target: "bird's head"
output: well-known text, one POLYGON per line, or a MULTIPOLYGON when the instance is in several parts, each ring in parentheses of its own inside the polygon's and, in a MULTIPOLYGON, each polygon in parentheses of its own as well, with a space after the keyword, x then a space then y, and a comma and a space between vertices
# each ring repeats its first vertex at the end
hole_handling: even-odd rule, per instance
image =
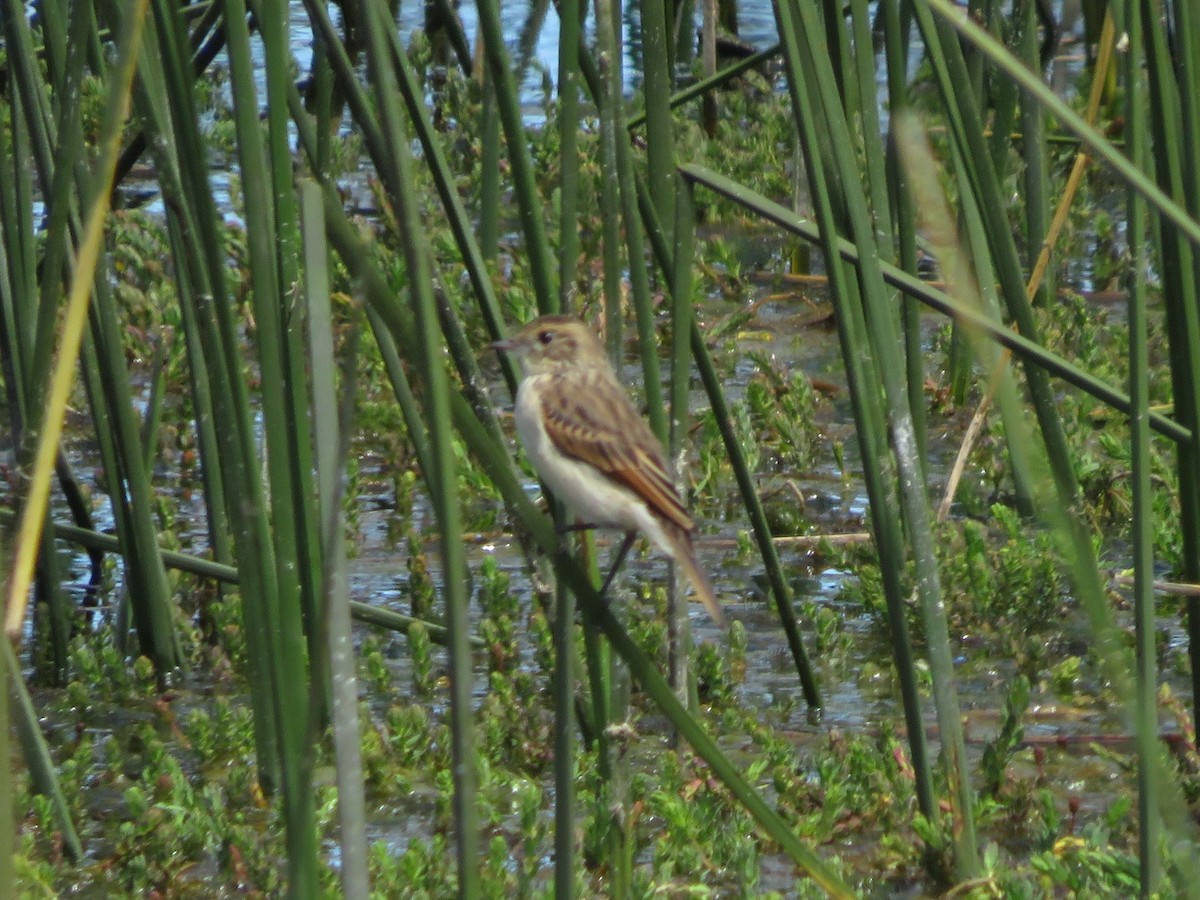
POLYGON ((584 322, 571 316, 547 315, 529 322, 508 338, 490 345, 495 349, 515 353, 523 362, 529 375, 538 374, 596 360, 605 361, 603 346, 584 322))

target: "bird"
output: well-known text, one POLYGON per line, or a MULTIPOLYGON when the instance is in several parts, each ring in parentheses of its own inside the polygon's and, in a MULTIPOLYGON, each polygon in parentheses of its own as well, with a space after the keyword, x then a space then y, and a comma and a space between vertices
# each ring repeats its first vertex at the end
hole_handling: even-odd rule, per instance
POLYGON ((618 527, 626 536, 600 594, 604 594, 639 531, 653 546, 680 566, 714 622, 725 628, 728 623, 710 582, 697 561, 693 539, 695 527, 670 476, 662 444, 633 405, 608 360, 602 343, 582 320, 571 316, 545 315, 530 321, 510 336, 491 345, 496 350, 514 354, 525 369, 514 403, 517 434, 538 476, 579 521, 563 530, 618 527))

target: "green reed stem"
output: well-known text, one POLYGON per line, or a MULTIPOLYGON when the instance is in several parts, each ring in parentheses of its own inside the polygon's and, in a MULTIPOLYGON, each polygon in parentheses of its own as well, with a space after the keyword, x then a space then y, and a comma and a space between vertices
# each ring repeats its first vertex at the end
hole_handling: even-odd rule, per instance
MULTIPOLYGON (((119 547, 118 554, 123 560, 134 557, 129 538, 133 531, 130 506, 124 499, 124 490, 121 477, 121 464, 114 436, 116 429, 112 422, 108 405, 104 398, 101 375, 94 341, 86 337, 81 349, 79 368, 95 433, 99 459, 103 468, 99 482, 108 497, 117 499, 110 507, 119 547)), ((130 652, 130 592, 127 586, 118 599, 113 619, 114 645, 123 653, 130 652)), ((58 636, 53 632, 57 617, 52 608, 50 625, 52 646, 57 644, 58 636)), ((53 544, 48 535, 43 536, 43 552, 52 552, 53 544)), ((66 611, 61 620, 70 624, 70 605, 64 604, 66 611)), ((64 650, 68 649, 69 635, 63 638, 64 650)), ((56 598, 51 600, 51 604, 59 602, 56 598)))
POLYGON ((433 0, 433 5, 437 11, 440 25, 445 31, 449 44, 455 55, 455 61, 464 73, 471 73, 473 66, 473 62, 470 48, 459 14, 457 4, 449 0, 433 0))
MULTIPOLYGON (((675 238, 669 265, 664 265, 670 287, 671 346, 670 351, 670 426, 667 447, 670 461, 683 460, 688 429, 688 398, 691 375, 690 332, 694 319, 692 294, 695 234, 695 219, 690 189, 681 180, 675 191, 674 227, 670 230, 675 238)), ((669 584, 667 613, 669 680, 678 697, 685 698, 689 708, 698 708, 694 678, 689 666, 692 644, 687 605, 676 567, 671 566, 672 578, 669 584)))
MULTIPOLYGON (((412 627, 419 624, 427 632, 432 642, 444 646, 448 645, 449 639, 448 629, 440 624, 423 620, 388 609, 374 606, 358 601, 351 600, 349 605, 351 614, 355 621, 407 634, 412 627)), ((486 648, 486 641, 475 635, 467 635, 466 639, 474 651, 486 648)))
MULTIPOLYGON (((1149 262, 1147 251, 1147 215, 1145 199, 1132 189, 1127 195, 1127 224, 1132 263, 1129 274, 1128 300, 1130 391, 1133 409, 1129 419, 1133 494, 1132 500, 1135 638, 1137 654, 1135 730, 1138 753, 1138 809, 1140 878, 1142 897, 1158 891, 1162 876, 1160 851, 1161 824, 1157 806, 1157 789, 1153 780, 1155 756, 1160 753, 1158 734, 1156 646, 1153 556, 1154 552, 1149 412, 1149 370, 1146 273, 1149 262)), ((1129 47, 1124 55, 1126 92, 1126 144, 1133 164, 1143 166, 1148 158, 1147 95, 1140 89, 1142 60, 1142 32, 1140 16, 1135 13, 1127 19, 1124 33, 1128 35, 1129 47)))
MULTIPOLYGON (((575 596, 560 582, 554 593, 554 733, 554 896, 568 900, 575 897, 575 680, 571 664, 575 657, 575 596)), ((558 7, 558 150, 559 178, 558 271, 559 309, 570 310, 577 305, 574 298, 580 252, 578 229, 578 185, 580 181, 580 156, 577 151, 580 128, 580 40, 582 9, 579 0, 560 0, 558 7)), ((607 727, 607 683, 595 677, 600 667, 594 666, 592 689, 595 723, 599 730, 607 727)), ((589 661, 603 654, 593 636, 587 642, 589 661)), ((588 535, 588 546, 594 550, 594 540, 588 535)))
POLYGON ((513 66, 517 85, 522 85, 530 70, 542 31, 546 21, 552 0, 533 0, 529 4, 524 18, 518 30, 513 66))
POLYGON ((6 896, 16 896, 14 856, 16 849, 16 819, 13 799, 14 795, 13 774, 15 759, 11 738, 13 733, 9 685, 15 683, 19 676, 9 668, 8 662, 15 655, 10 652, 0 656, 0 720, 5 726, 0 734, 0 765, 4 766, 0 774, 0 891, 6 896))
MULTIPOLYGON (((581 18, 587 13, 580 0, 560 0, 557 7, 560 24, 558 52, 558 94, 557 123, 559 139, 559 309, 570 310, 577 306, 574 294, 579 268, 579 156, 578 149, 579 115, 579 48, 581 33, 581 18)), ((555 817, 555 896, 569 900, 575 896, 575 780, 576 742, 574 711, 575 679, 572 665, 575 654, 575 597, 563 584, 556 585, 555 657, 554 689, 555 693, 555 817)), ((593 665, 592 694, 597 716, 596 728, 606 728, 604 682, 594 679, 600 667, 593 665)), ((588 639, 589 662, 601 653, 593 634, 588 639)), ((594 542, 590 535, 585 539, 594 551, 594 542)))
POLYGON ((109 285, 98 280, 93 303, 92 332, 96 367, 89 381, 89 394, 93 407, 102 405, 106 408, 116 460, 117 492, 110 495, 114 507, 125 507, 125 513, 115 518, 129 530, 123 534, 126 576, 130 584, 130 602, 142 652, 153 660, 157 669, 164 674, 184 662, 175 631, 170 589, 158 550, 158 537, 153 506, 153 490, 144 461, 139 425, 134 411, 116 302, 109 285))
POLYGON ((162 338, 155 340, 148 378, 149 392, 139 431, 140 437, 144 475, 147 480, 152 479, 153 469, 159 455, 159 432, 162 424, 166 378, 166 369, 169 352, 167 343, 173 336, 169 328, 162 338))
POLYGON ((497 0, 485 0, 477 5, 480 32, 489 69, 495 88, 502 126, 505 134, 515 193, 525 238, 525 247, 540 313, 556 312, 558 305, 550 248, 545 232, 544 221, 545 213, 536 184, 525 128, 521 117, 519 88, 505 49, 497 0))
MULTIPOLYGON (((553 686, 554 708, 554 839, 555 853, 554 870, 555 896, 575 897, 575 770, 577 755, 575 688, 578 667, 576 643, 576 612, 575 595, 559 580, 554 587, 554 620, 552 624, 554 652, 553 686)), ((596 741, 599 753, 603 754, 608 741, 601 731, 607 727, 606 683, 598 662, 601 652, 596 634, 588 632, 585 636, 586 665, 591 691, 593 721, 589 724, 585 715, 580 717, 579 727, 585 738, 596 741)), ((579 541, 579 557, 589 569, 593 584, 599 577, 596 561, 594 536, 586 533, 579 541)), ((559 501, 552 504, 554 519, 564 521, 565 509, 559 501)))
MULTIPOLYGON (((893 128, 895 117, 908 107, 907 67, 909 51, 909 17, 901 14, 901 0, 883 0, 882 9, 885 44, 889 119, 886 166, 891 208, 895 217, 894 232, 897 245, 899 268, 915 276, 917 270, 916 240, 913 202, 898 156, 893 128)), ((920 459, 927 459, 927 416, 924 390, 925 378, 923 337, 921 332, 920 307, 908 295, 903 295, 901 317, 905 346, 909 402, 920 459)))
POLYGON ((33 788, 50 799, 56 826, 61 832, 66 857, 73 862, 81 862, 84 858, 84 850, 71 817, 70 806, 63 792, 54 761, 41 729, 40 719, 20 673, 21 667, 10 641, 0 641, 0 670, 14 703, 12 725, 20 744, 33 788))
MULTIPOLYGON (((555 791, 554 814, 554 874, 555 896, 569 899, 575 897, 575 795, 576 736, 574 711, 575 695, 575 595, 561 583, 556 585, 553 630, 555 661, 553 675, 554 707, 554 785, 555 791)), ((589 667, 597 729, 606 727, 603 681, 595 679, 600 667, 593 665, 589 667)), ((586 644, 589 663, 599 654, 594 635, 586 644)))
POLYGON ((29 323, 36 319, 37 307, 28 299, 36 296, 37 263, 33 252, 32 204, 20 200, 30 195, 31 169, 24 164, 25 154, 20 152, 21 139, 19 133, 24 131, 19 108, 9 103, 10 128, 0 129, 0 249, 0 346, 0 376, 3 380, 12 424, 12 452, 16 452, 16 435, 22 432, 28 419, 27 399, 29 390, 26 378, 32 333, 29 323))
MULTIPOLYGON (((1041 108, 1027 93, 1022 93, 1020 104, 1020 119, 1022 134, 1022 153, 1024 162, 1025 240, 1027 260, 1037 260, 1049 230, 1049 202, 1051 197, 1047 154, 1045 118, 1041 108)), ((1022 24, 1021 51, 1030 69, 1040 68, 1040 52, 1035 1, 1027 0, 1023 3, 1025 20, 1022 24)), ((1053 266, 1049 266, 1032 300, 1035 306, 1046 303, 1056 292, 1053 266)))
MULTIPOLYGON (((641 0, 640 6, 642 33, 642 70, 646 120, 646 158, 649 193, 659 224, 664 230, 664 242, 669 246, 673 245, 673 225, 675 213, 675 154, 672 117, 670 113, 670 96, 672 83, 670 41, 671 25, 665 0, 641 0)), ((631 265, 637 265, 635 258, 631 258, 631 265)))
MULTIPOLYGON (((45 253, 42 260, 36 332, 32 358, 33 376, 29 381, 33 391, 28 398, 31 410, 40 408, 57 337, 59 296, 68 279, 73 238, 77 233, 80 198, 75 195, 80 154, 84 152, 81 117, 81 81, 83 74, 83 34, 76 27, 73 44, 78 50, 69 55, 60 94, 59 118, 52 123, 48 119, 44 132, 46 138, 55 141, 54 152, 49 154, 49 147, 43 148, 40 157, 53 160, 53 169, 38 172, 43 191, 50 185, 49 210, 45 241, 45 253)), ((78 17, 77 22, 82 23, 85 17, 78 17)))
MULTIPOLYGON (((213 397, 213 380, 205 366, 188 365, 188 374, 199 457, 210 549, 215 562, 233 564, 233 531, 226 499, 226 482, 222 472, 213 397)), ((196 279, 187 263, 190 253, 177 215, 169 215, 167 227, 173 258, 181 262, 176 268, 176 283, 181 299, 179 305, 188 360, 203 359, 197 318, 196 279)), ((177 181, 174 188, 163 193, 168 196, 180 197, 177 181)), ((160 179, 164 169, 160 162, 160 179)))
MULTIPOLYGON (((264 377, 265 398, 280 398, 283 423, 287 429, 286 457, 288 496, 286 505, 273 495, 272 507, 295 534, 290 545, 276 539, 280 554, 294 555, 298 606, 292 606, 290 583, 280 608, 285 622, 285 640, 294 640, 299 633, 305 638, 309 665, 308 689, 322 699, 315 711, 322 723, 328 718, 331 701, 325 649, 318 633, 326 581, 323 569, 321 522, 315 481, 314 442, 311 429, 309 393, 306 378, 307 341, 303 308, 294 295, 299 283, 300 234, 298 201, 294 183, 288 96, 293 86, 288 0, 253 0, 251 5, 262 42, 266 91, 266 140, 271 212, 275 229, 273 245, 276 295, 271 295, 274 316, 278 319, 278 362, 284 393, 275 395, 264 377)), ((296 658, 291 671, 299 677, 303 675, 303 658, 296 658)), ((259 322, 261 337, 269 338, 259 322)), ((281 450, 269 448, 268 456, 281 450)), ((284 648, 296 652, 295 644, 284 648)), ((255 283, 255 302, 259 300, 255 283)))
POLYGON ((55 168, 50 150, 56 140, 48 131, 51 127, 50 103, 40 79, 40 69, 29 24, 22 6, 17 4, 4 4, 0 9, 5 35, 8 69, 8 77, 14 82, 14 113, 19 107, 21 120, 24 127, 15 133, 28 140, 26 147, 28 154, 20 154, 25 159, 32 159, 42 193, 48 196, 50 192, 50 180, 55 168))
MULTIPOLYGON (((304 630, 302 580, 310 582, 313 560, 298 533, 298 517, 307 514, 307 503, 297 503, 301 488, 293 460, 311 457, 307 429, 297 430, 293 357, 287 313, 291 305, 283 290, 284 256, 295 253, 296 237, 290 185, 291 159, 278 149, 287 139, 285 123, 269 118, 265 136, 259 121, 259 105, 243 0, 224 0, 239 167, 242 178, 258 356, 263 395, 270 400, 261 406, 271 515, 276 525, 272 532, 277 590, 263 597, 273 703, 275 708, 288 852, 289 892, 299 898, 318 894, 315 812, 311 787, 312 751, 307 745, 310 677, 306 661, 308 646, 304 630), (288 174, 288 200, 281 196, 279 165, 284 165, 288 174)), ((263 37, 269 104, 283 105, 283 86, 287 77, 286 6, 278 1, 259 4, 257 19, 263 37)))
MULTIPOLYGON (((996 289, 992 253, 993 246, 979 201, 972 189, 962 153, 956 146, 951 146, 952 169, 959 188, 959 205, 957 217, 962 242, 975 270, 975 285, 980 297, 979 309, 995 320, 1000 320, 1001 301, 996 289)), ((967 325, 956 320, 954 330, 957 369, 955 375, 961 378, 961 389, 964 401, 974 376, 974 362, 967 325)), ((1032 487, 1026 480, 1024 470, 1015 466, 1012 470, 1014 505, 1025 516, 1033 509, 1032 487)), ((1008 361, 997 357, 994 362, 996 378, 1009 378, 1008 361)), ((1028 294, 1022 285, 1020 302, 1028 308, 1028 294)), ((956 247, 960 238, 956 235, 952 240, 948 239, 945 246, 956 247)), ((1014 431, 1014 422, 1003 421, 1005 431, 1014 431)), ((1001 408, 1021 413, 1019 405, 1001 408)), ((1052 410, 1046 418, 1053 422, 1057 414, 1052 410)), ((1015 253, 1015 244, 1010 250, 1015 253)))
MULTIPOLYGON (((1129 4, 1129 18, 1140 16, 1145 42, 1144 54, 1149 89, 1148 98, 1154 113, 1148 124, 1151 131, 1154 171, 1162 191, 1183 201, 1194 214, 1200 206, 1200 167, 1194 149, 1186 153, 1182 143, 1200 136, 1200 126, 1184 117, 1185 111, 1195 108, 1185 97, 1200 86, 1200 61, 1192 59, 1189 71, 1186 57, 1173 58, 1158 4, 1129 4)), ((1164 210, 1159 210, 1157 234, 1169 346, 1175 419, 1195 433, 1200 422, 1200 310, 1196 309, 1200 292, 1200 249, 1189 241, 1164 210)), ((1179 448, 1177 462, 1182 540, 1182 568, 1184 578, 1200 578, 1200 443, 1194 441, 1179 448)), ((1188 598, 1189 656, 1192 662, 1193 708, 1200 711, 1200 599, 1188 598)), ((1183 51, 1193 44, 1187 41, 1178 48, 1183 51)))
MULTIPOLYGON (((600 200, 603 265, 603 294, 606 350, 615 371, 620 372, 624 358, 624 332, 622 240, 622 209, 620 144, 624 144, 628 163, 628 142, 622 124, 624 105, 620 4, 607 0, 597 0, 595 5, 597 77, 588 82, 598 111, 600 132, 600 200)), ((629 824, 631 800, 629 788, 630 763, 626 755, 616 752, 608 736, 608 723, 626 721, 629 715, 628 672, 594 628, 584 628, 587 671, 592 690, 595 743, 601 782, 597 804, 607 816, 605 851, 613 896, 627 896, 631 891, 632 867, 629 862, 634 842, 629 824)), ((648 293, 645 265, 629 266, 631 277, 640 274, 643 300, 648 293)), ((640 240, 639 222, 626 219, 625 226, 630 241, 640 240)), ((581 66, 591 58, 580 42, 579 55, 581 66)))
MULTIPOLYGON (((555 710, 554 729, 555 762, 554 867, 555 896, 569 899, 575 896, 575 780, 576 742, 574 710, 575 678, 572 665, 575 654, 575 597, 560 583, 556 587, 554 632, 555 654, 554 687, 555 710)), ((558 55, 558 94, 557 123, 559 139, 559 240, 558 303, 561 310, 571 310, 575 305, 574 289, 577 276, 579 247, 578 224, 578 200, 579 168, 578 145, 579 111, 578 67, 581 11, 579 0, 561 0, 557 7, 560 23, 558 55)), ((603 682, 592 678, 593 698, 601 697, 597 712, 603 713, 603 682)), ((588 641, 589 661, 599 653, 593 635, 588 641)), ((607 727, 606 717, 597 716, 597 728, 607 727)), ((594 543, 589 537, 585 539, 594 551, 594 543)))
POLYGON ((380 128, 388 138, 397 180, 392 200, 401 229, 400 239, 407 273, 407 284, 418 337, 416 363, 423 376, 433 467, 424 473, 431 490, 441 536, 446 620, 450 635, 449 648, 452 754, 455 775, 454 814, 460 896, 475 897, 480 889, 480 838, 476 799, 478 779, 475 764, 471 655, 466 637, 468 624, 465 556, 461 535, 459 498, 449 404, 449 378, 440 351, 442 345, 430 271, 429 252, 419 214, 420 203, 412 175, 412 162, 400 111, 400 93, 391 48, 384 38, 391 26, 385 3, 372 3, 370 13, 374 18, 368 46, 369 73, 377 101, 380 128))
MULTIPOLYGON (((618 372, 622 361, 623 333, 620 197, 617 143, 625 137, 619 131, 618 119, 623 102, 622 73, 618 24, 613 22, 613 0, 596 0, 595 18, 597 55, 599 63, 596 82, 591 88, 599 119, 601 188, 600 203, 602 238, 605 340, 610 362, 618 372)), ((587 58, 585 51, 580 49, 580 58, 587 58)))
POLYGON ((886 145, 883 139, 880 111, 881 105, 877 90, 876 57, 874 50, 872 15, 867 0, 850 0, 851 24, 854 51, 851 60, 858 103, 851 107, 847 98, 847 117, 857 124, 854 133, 858 138, 866 169, 866 181, 871 212, 874 218, 879 248, 888 257, 894 253, 892 217, 887 179, 886 145))
MULTIPOLYGON (((421 471, 433 472, 434 456, 429 435, 420 411, 420 405, 410 383, 399 351, 393 338, 377 312, 368 306, 366 311, 393 393, 396 397, 406 428, 406 433, 421 471)), ((437 489, 431 485, 431 490, 437 489)))
POLYGON ((67 9, 66 4, 50 2, 39 3, 39 12, 42 16, 43 46, 49 86, 56 96, 62 96, 60 91, 65 85, 68 51, 68 34, 67 9))
MULTIPOLYGON (((485 260, 495 261, 498 255, 500 199, 501 128, 494 83, 486 67, 481 67, 479 73, 481 85, 480 128, 480 144, 481 148, 478 211, 478 238, 481 254, 485 260)), ((511 368, 505 368, 506 378, 512 378, 511 368)), ((510 391, 515 386, 510 382, 510 391)))
POLYGON ((650 426, 659 439, 665 442, 669 434, 666 404, 662 388, 653 303, 650 289, 649 268, 646 264, 645 227, 638 213, 638 191, 629 141, 622 135, 619 128, 621 114, 619 105, 614 107, 615 114, 618 178, 622 214, 621 220, 624 225, 632 301, 634 310, 647 413, 650 426))
MULTIPOLYGON (((354 642, 351 627, 342 483, 347 448, 341 419, 336 387, 338 376, 329 290, 328 253, 323 224, 324 218, 320 187, 308 179, 300 184, 303 219, 304 272, 309 328, 309 365, 312 376, 313 414, 323 556, 326 581, 323 587, 324 602, 319 619, 311 623, 314 634, 324 634, 324 651, 328 656, 333 741, 337 764, 341 888, 347 900, 365 900, 369 895, 365 800, 354 642)), ((314 708, 310 723, 319 719, 314 708)), ((347 387, 353 389, 354 381, 347 378, 347 387)))
MULTIPOLYGON (((1200 26, 1200 13, 1190 4, 1172 4, 1174 28, 1172 34, 1180 102, 1180 126, 1176 136, 1182 145, 1181 193, 1194 220, 1200 221, 1200 99, 1200 26)), ((1197 469, 1200 464, 1200 449, 1191 447, 1182 461, 1188 483, 1186 494, 1181 488, 1181 506, 1187 505, 1183 512, 1185 544, 1184 570, 1200 579, 1200 485, 1196 485, 1197 469)), ((1200 600, 1188 598, 1189 647, 1193 671, 1193 687, 1197 682, 1196 669, 1200 667, 1200 649, 1195 649, 1200 642, 1200 600)), ((1191 342, 1187 366, 1178 373, 1178 380, 1200 376, 1200 346, 1191 342)), ((1192 284, 1200 289, 1200 251, 1193 245, 1190 250, 1193 266, 1192 284)), ((1180 294, 1171 296, 1169 304, 1195 309, 1197 295, 1180 294)), ((1189 414, 1189 422, 1200 422, 1200 409, 1189 414)), ((1200 710, 1200 694, 1193 691, 1193 707, 1200 710)))
POLYGON ((578 209, 579 205, 579 155, 578 151, 579 117, 579 46, 582 29, 581 20, 587 13, 581 0, 560 0, 556 7, 560 24, 558 66, 558 92, 557 123, 559 138, 559 237, 558 244, 559 266, 559 305, 562 310, 570 310, 575 306, 573 294, 579 265, 578 209))

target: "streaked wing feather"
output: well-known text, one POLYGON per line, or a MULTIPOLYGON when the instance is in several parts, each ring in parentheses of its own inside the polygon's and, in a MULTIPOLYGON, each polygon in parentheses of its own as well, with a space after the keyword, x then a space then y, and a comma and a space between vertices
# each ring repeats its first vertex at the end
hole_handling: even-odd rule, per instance
POLYGON ((654 511, 689 533, 694 526, 677 493, 668 473, 659 442, 629 401, 622 388, 608 377, 599 376, 587 379, 559 379, 541 393, 545 429, 554 445, 563 453, 595 466, 635 493, 654 511))

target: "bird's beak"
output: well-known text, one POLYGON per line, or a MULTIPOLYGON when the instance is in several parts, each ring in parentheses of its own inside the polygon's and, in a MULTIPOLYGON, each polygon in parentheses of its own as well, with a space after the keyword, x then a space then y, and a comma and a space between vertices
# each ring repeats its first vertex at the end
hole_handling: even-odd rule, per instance
POLYGON ((516 342, 512 337, 493 342, 489 346, 492 350, 508 352, 516 349, 516 342))

